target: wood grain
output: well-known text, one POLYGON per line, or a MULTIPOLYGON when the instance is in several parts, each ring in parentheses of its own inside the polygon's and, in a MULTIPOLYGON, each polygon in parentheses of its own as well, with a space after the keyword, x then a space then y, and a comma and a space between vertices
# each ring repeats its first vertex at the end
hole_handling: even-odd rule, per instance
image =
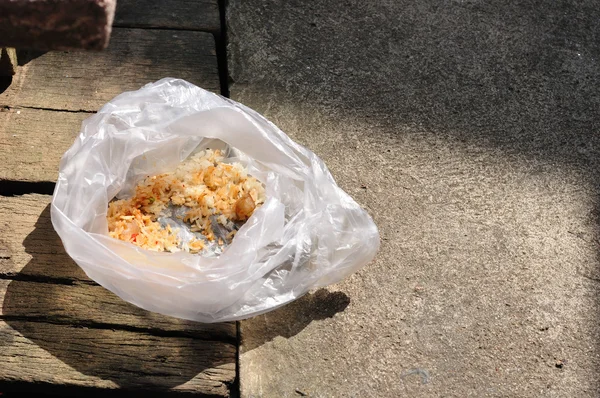
MULTIPOLYGON (((26 108, 0 108, 0 156, 3 160, 3 165, 0 169, 0 180, 43 181, 56 181, 58 174, 58 167, 60 159, 64 153, 73 143, 80 130, 81 122, 92 114, 81 112, 73 112, 51 111, 26 108)), ((0 184, 0 194, 3 188, 0 184)))
POLYGON ((127 330, 152 334, 160 336, 177 336, 235 344, 235 323, 205 324, 182 320, 146 311, 124 301, 109 291, 98 285, 91 283, 81 283, 65 284, 50 280, 40 282, 24 280, 0 280, 0 318, 26 320, 95 328, 105 328, 127 330))
MULTIPOLYGON (((89 279, 66 254, 51 224, 49 210, 50 197, 43 195, 25 195, 17 197, 0 197, 0 381, 3 391, 31 389, 57 393, 83 388, 116 392, 134 390, 157 394, 198 394, 204 396, 228 396, 235 377, 236 339, 235 323, 201 324, 148 312, 125 302, 89 279)), ((137 1, 121 0, 116 22, 120 26, 184 29, 195 31, 150 30, 114 28, 110 47, 103 53, 55 52, 37 56, 18 69, 12 84, 0 97, 0 155, 4 160, 0 180, 43 181, 56 180, 59 159, 77 136, 82 121, 116 95, 164 77, 179 77, 212 91, 220 91, 213 35, 198 30, 216 32, 219 27, 217 2, 164 1, 150 5, 137 1)))
POLYGON ((85 274, 67 255, 58 236, 52 226, 49 212, 50 196, 33 194, 16 197, 6 197, 0 196, 0 278, 31 277, 38 279, 53 279, 71 281, 89 281, 85 274))
POLYGON ((79 386, 104 389, 155 388, 176 392, 229 396, 229 386, 235 377, 236 333, 235 323, 202 324, 148 312, 125 302, 110 292, 91 281, 65 253, 60 240, 52 228, 49 212, 50 196, 33 194, 0 199, 0 383, 41 383, 58 388, 79 386))
POLYGON ((219 9, 217 0, 155 0, 150 2, 142 0, 119 0, 117 3, 117 9, 114 24, 114 26, 165 28, 195 30, 212 32, 216 32, 220 30, 220 24, 219 9))
POLYGON ((81 122, 91 115, 85 112, 72 112, 83 110, 88 112, 96 110, 115 96, 124 91, 137 89, 147 83, 167 76, 180 77, 213 91, 219 91, 219 82, 212 35, 208 33, 129 29, 115 29, 111 46, 104 53, 56 52, 43 54, 18 69, 12 84, 5 93, 0 94, 0 156, 5 160, 0 172, 0 180, 43 181, 55 181, 58 173, 58 164, 62 155, 72 144, 80 129, 81 122))
POLYGON ((41 55, 19 68, 10 87, 0 95, 0 106, 20 107, 31 107, 45 109, 80 111, 96 111, 108 101, 124 91, 135 90, 150 82, 166 77, 182 78, 209 90, 219 92, 219 81, 214 39, 212 35, 204 32, 115 28, 112 35, 111 43, 107 50, 99 53, 85 52, 51 52, 41 55))
MULTIPOLYGON (((0 279, 12 280, 17 279, 23 288, 18 294, 24 301, 29 292, 34 292, 33 298, 26 300, 27 305, 12 309, 10 315, 33 318, 46 318, 53 322, 105 323, 112 325, 123 325, 137 329, 158 330, 211 339, 235 341, 235 323, 203 324, 178 319, 148 312, 125 302, 110 292, 92 282, 64 251, 61 241, 52 226, 49 212, 50 196, 33 194, 14 197, 0 197, 0 279)), ((7 291, 0 286, 0 297, 7 291)), ((6 315, 0 309, 0 314, 6 315)))
POLYGON ((95 389, 114 390, 121 389, 150 390, 154 392, 195 394, 228 397, 230 392, 229 386, 235 378, 235 346, 225 343, 178 337, 163 337, 121 330, 84 328, 67 325, 16 320, 0 321, 0 382, 4 389, 10 390, 11 383, 30 383, 45 392, 59 392, 64 387, 91 387, 95 389))

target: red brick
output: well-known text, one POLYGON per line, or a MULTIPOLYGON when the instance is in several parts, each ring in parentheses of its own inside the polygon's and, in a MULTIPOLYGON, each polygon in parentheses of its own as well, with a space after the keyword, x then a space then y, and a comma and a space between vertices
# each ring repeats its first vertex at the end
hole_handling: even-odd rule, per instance
POLYGON ((0 47, 33 48, 43 50, 57 50, 80 49, 101 50, 108 45, 115 8, 117 0, 0 0, 0 47))

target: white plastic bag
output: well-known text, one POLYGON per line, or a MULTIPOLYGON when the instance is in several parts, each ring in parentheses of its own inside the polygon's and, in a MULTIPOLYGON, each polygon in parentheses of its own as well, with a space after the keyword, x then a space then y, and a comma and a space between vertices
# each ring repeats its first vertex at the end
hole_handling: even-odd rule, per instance
POLYGON ((84 121, 78 139, 62 158, 51 210, 52 222, 68 253, 89 277, 127 301, 148 310, 177 317, 204 322, 214 322, 236 320, 266 312, 300 297, 309 290, 337 282, 368 263, 374 257, 379 245, 378 231, 368 214, 337 186, 325 165, 315 154, 294 142, 274 125, 254 111, 236 102, 206 91, 182 80, 166 78, 135 91, 123 93, 104 106, 97 114, 84 121), (227 143, 250 172, 265 184, 267 199, 238 232, 230 246, 218 258, 184 252, 170 253, 148 251, 132 244, 109 237, 106 217, 108 204, 115 196, 126 197, 144 176, 172 170, 198 146, 211 147, 227 143))

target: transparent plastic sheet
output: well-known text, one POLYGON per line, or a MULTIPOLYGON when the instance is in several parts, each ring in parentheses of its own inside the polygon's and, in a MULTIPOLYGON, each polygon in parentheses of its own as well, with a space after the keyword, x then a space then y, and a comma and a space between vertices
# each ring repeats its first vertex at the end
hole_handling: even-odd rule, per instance
POLYGON ((121 94, 108 103, 95 115, 84 121, 79 137, 62 158, 51 208, 52 222, 67 252, 89 277, 127 301, 150 311, 202 322, 216 322, 238 320, 266 312, 298 298, 310 290, 338 282, 372 260, 379 246, 378 230, 369 215, 336 184, 323 161, 307 149, 294 142, 274 125, 256 112, 240 104, 199 88, 183 80, 166 78, 135 91, 121 94), (209 256, 184 252, 170 253, 149 251, 108 236, 107 205, 115 197, 128 197, 138 182, 146 176, 171 171, 196 149, 202 147, 227 148, 230 157, 244 164, 250 173, 265 184, 267 200, 238 231, 233 241, 222 254, 209 256))

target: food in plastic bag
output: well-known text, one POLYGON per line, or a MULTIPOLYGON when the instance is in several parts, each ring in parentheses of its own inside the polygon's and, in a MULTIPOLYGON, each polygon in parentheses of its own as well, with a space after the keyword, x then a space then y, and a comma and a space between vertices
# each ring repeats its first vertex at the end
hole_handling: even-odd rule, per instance
MULTIPOLYGON (((199 88, 183 80, 166 78, 135 91, 121 94, 108 103, 95 115, 84 121, 79 137, 62 158, 51 208, 52 222, 67 252, 89 277, 127 301, 148 310, 177 317, 204 322, 215 322, 242 319, 269 311, 298 298, 310 290, 338 282, 372 260, 379 246, 379 233, 369 215, 337 185, 322 160, 309 150, 293 141, 268 120, 245 106, 199 88), (158 252, 109 236, 108 205, 114 200, 127 200, 135 196, 136 186, 149 177, 174 172, 183 161, 206 150, 223 152, 227 164, 238 164, 264 186, 264 203, 254 209, 227 245, 214 245, 196 253, 186 251, 158 252)), ((170 223, 172 229, 186 230, 189 225, 181 220, 174 206, 172 212, 161 213, 163 227, 170 223)))
POLYGON ((108 227, 110 236, 150 250, 175 252, 182 250, 192 252, 209 251, 219 254, 233 239, 238 230, 253 213, 256 208, 265 202, 265 190, 263 184, 248 174, 246 169, 239 163, 227 163, 220 150, 212 150, 208 148, 190 156, 172 173, 165 173, 149 177, 136 186, 135 194, 132 198, 116 200, 109 203, 108 216, 108 227))

